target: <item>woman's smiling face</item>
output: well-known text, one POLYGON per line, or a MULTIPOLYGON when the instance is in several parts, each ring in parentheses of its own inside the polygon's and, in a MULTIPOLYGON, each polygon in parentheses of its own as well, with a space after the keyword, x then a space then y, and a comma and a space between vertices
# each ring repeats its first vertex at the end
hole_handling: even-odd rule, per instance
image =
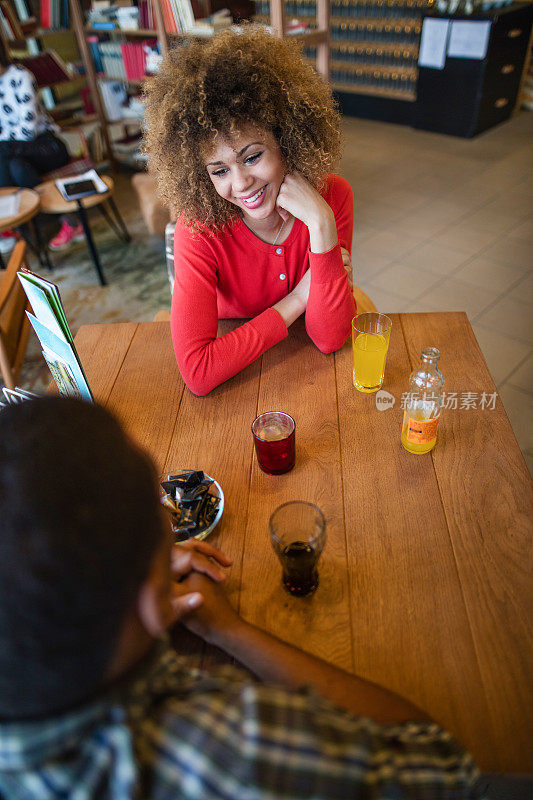
POLYGON ((273 135, 267 131, 262 131, 250 126, 231 136, 223 139, 205 152, 204 162, 216 192, 223 198, 239 208, 242 212, 244 218, 252 222, 265 220, 275 213, 277 217, 276 206, 277 196, 286 171, 280 149, 273 135))

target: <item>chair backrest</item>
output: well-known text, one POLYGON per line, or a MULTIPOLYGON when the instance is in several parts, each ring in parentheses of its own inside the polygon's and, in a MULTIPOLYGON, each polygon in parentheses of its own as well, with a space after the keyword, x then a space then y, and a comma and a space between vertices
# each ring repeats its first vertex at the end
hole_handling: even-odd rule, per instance
POLYGON ((0 279, 0 372, 7 388, 15 388, 19 377, 26 352, 30 328, 30 324, 25 312, 31 308, 23 288, 17 276, 17 271, 25 265, 26 244, 23 240, 16 243, 4 274, 0 279))
MULTIPOLYGON (((62 128, 57 134, 59 138, 63 140, 71 156, 71 160, 67 164, 41 176, 41 182, 79 175, 95 167, 85 130, 83 125, 70 125, 62 128), (76 152, 72 153, 73 146, 76 152)), ((99 135, 98 129, 95 135, 99 135)), ((100 144, 96 147, 100 149, 100 144)))

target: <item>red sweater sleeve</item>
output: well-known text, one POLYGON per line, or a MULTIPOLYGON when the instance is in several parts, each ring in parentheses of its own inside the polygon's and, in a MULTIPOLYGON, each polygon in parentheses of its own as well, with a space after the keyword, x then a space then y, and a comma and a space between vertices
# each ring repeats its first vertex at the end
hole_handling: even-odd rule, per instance
POLYGON ((331 181, 325 194, 325 198, 334 212, 338 235, 339 244, 326 253, 308 253, 311 272, 311 284, 306 313, 306 329, 311 339, 322 352, 328 353, 340 349, 351 330, 351 321, 356 313, 356 303, 348 282, 345 268, 342 261, 341 246, 351 253, 354 207, 352 190, 347 181, 337 176, 331 176, 331 181))
POLYGON ((175 280, 171 312, 171 325, 172 339, 179 369, 186 384, 195 395, 206 395, 221 383, 235 375, 288 335, 287 328, 280 314, 271 307, 228 334, 218 338, 217 275, 216 259, 206 240, 201 237, 192 238, 184 225, 177 222, 175 236, 175 280))

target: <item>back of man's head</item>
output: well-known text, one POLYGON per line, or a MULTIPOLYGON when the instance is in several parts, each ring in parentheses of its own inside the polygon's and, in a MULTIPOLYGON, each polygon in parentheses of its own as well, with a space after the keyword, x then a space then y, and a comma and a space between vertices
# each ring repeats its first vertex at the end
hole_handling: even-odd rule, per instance
POLYGON ((161 527, 154 467, 126 436, 115 419, 98 405, 51 396, 0 410, 0 719, 19 719, 49 715, 83 700, 101 686, 126 614, 131 610, 161 539, 161 527))

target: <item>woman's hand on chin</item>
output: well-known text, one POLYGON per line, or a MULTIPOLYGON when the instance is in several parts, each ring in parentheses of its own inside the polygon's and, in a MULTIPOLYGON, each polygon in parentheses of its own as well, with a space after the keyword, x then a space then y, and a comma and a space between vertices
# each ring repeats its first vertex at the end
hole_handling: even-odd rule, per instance
POLYGON ((326 252, 332 248, 338 241, 337 231, 333 211, 325 200, 306 178, 300 173, 296 171, 292 173, 287 173, 280 187, 277 199, 277 205, 278 213, 286 220, 290 214, 302 221, 308 228, 310 236, 311 251, 317 253, 326 252))

